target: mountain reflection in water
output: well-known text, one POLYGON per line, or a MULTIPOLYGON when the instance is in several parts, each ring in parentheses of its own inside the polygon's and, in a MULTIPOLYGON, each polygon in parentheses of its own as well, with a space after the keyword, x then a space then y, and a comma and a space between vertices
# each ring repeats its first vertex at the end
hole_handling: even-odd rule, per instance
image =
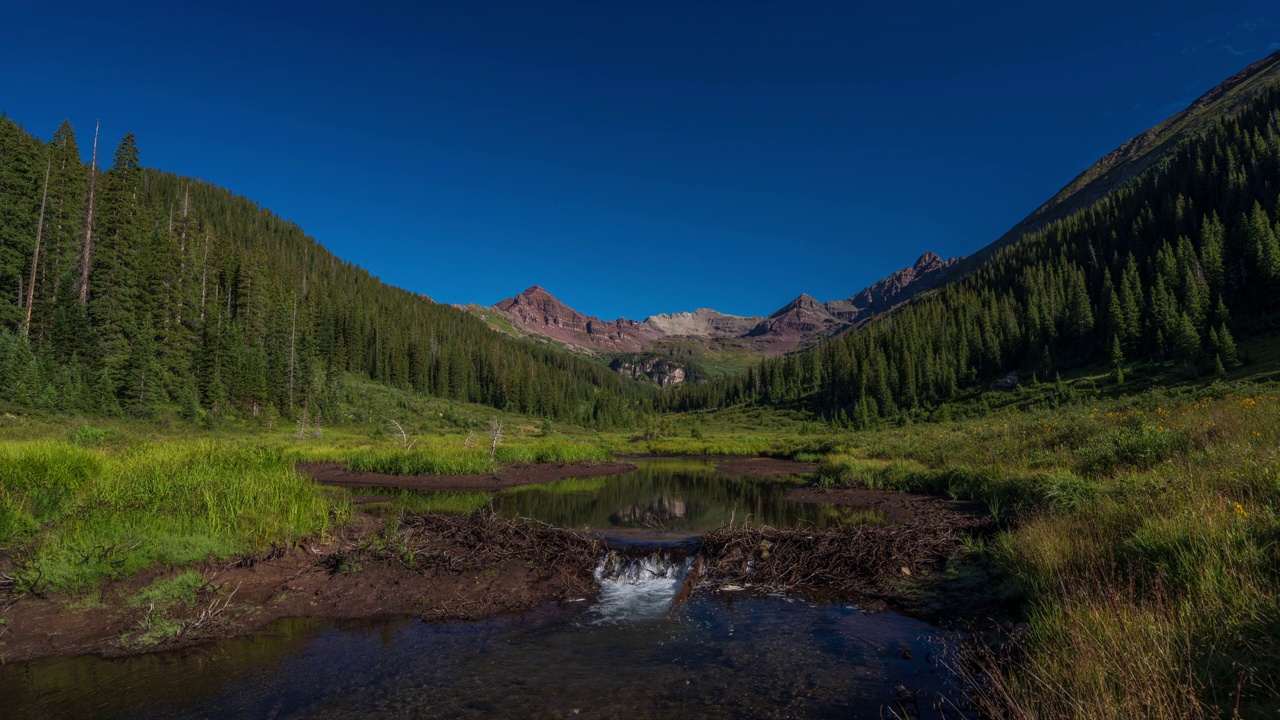
POLYGON ((717 472, 715 460, 689 459, 640 459, 637 470, 613 477, 582 480, 567 480, 545 485, 524 487, 496 495, 493 506, 505 516, 531 518, 559 527, 605 531, 612 529, 651 528, 697 535, 733 521, 782 527, 826 527, 878 520, 881 515, 866 508, 850 508, 785 500, 786 492, 806 481, 801 476, 754 477, 748 478, 717 472))

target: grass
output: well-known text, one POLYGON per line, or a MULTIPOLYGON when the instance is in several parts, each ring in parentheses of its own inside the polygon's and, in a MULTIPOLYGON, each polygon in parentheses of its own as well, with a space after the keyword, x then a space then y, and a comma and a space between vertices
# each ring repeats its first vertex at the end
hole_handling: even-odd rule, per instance
POLYGON ((0 444, 0 542, 11 548, 16 565, 14 572, 20 591, 83 591, 104 577, 123 577, 155 565, 175 567, 213 558, 225 558, 279 542, 321 534, 346 517, 348 505, 328 499, 315 484, 295 473, 288 455, 275 449, 216 442, 148 444, 122 450, 88 449, 66 443, 45 441, 0 444))
POLYGON ((128 604, 133 607, 151 607, 161 610, 177 605, 189 608, 195 605, 198 591, 206 582, 199 572, 188 570, 174 577, 159 579, 130 599, 128 604))
POLYGON ((1051 411, 1010 410, 967 421, 906 426, 847 436, 820 464, 823 482, 931 492, 986 501, 993 512, 1015 511, 1018 522, 981 548, 1002 568, 1028 604, 1028 632, 1014 643, 1016 651, 987 659, 979 700, 987 713, 996 718, 1142 718, 1273 717, 1280 709, 1280 446, 1280 400, 1276 386, 1237 384, 1074 403, 1051 411))
POLYGON ((479 447, 481 440, 475 440, 475 447, 466 447, 466 437, 431 438, 408 450, 384 447, 363 449, 351 454, 348 465, 351 470, 399 475, 459 475, 491 473, 497 471, 502 463, 605 462, 614 459, 608 451, 594 444, 554 438, 520 439, 510 443, 499 443, 493 462, 489 460, 489 449, 479 447))
MULTIPOLYGON (((1007 524, 999 534, 966 549, 1004 571, 1008 588, 1026 601, 1027 632, 968 667, 985 675, 976 700, 992 718, 1120 718, 1273 717, 1280 713, 1280 395, 1276 384, 1206 383, 1162 390, 1149 374, 1119 389, 1084 369, 1067 378, 1076 400, 1051 399, 1052 384, 1027 385, 1012 393, 972 393, 946 408, 922 409, 862 433, 839 429, 796 408, 736 408, 649 418, 636 427, 597 433, 447 401, 417 398, 356 378, 346 386, 342 418, 319 439, 298 440, 289 426, 270 430, 245 417, 204 429, 160 421, 73 421, 0 406, 0 538, 23 590, 73 590, 91 604, 97 581, 157 566, 178 568, 329 530, 351 511, 344 494, 321 492, 291 470, 297 460, 351 461, 353 468, 412 474, 492 472, 484 432, 495 418, 505 424, 498 462, 601 461, 617 454, 767 455, 820 461, 820 480, 980 500, 1007 524), (387 418, 395 416, 418 446, 405 452, 387 418)), ((402 494, 408 511, 469 512, 489 501, 487 493, 402 494)), ((186 597, 189 587, 174 581, 145 591, 159 598, 186 597)), ((1258 364, 1240 370, 1255 378, 1275 377, 1258 364)), ((549 487, 588 490, 596 478, 549 487)), ((141 632, 164 637, 163 617, 141 632)))

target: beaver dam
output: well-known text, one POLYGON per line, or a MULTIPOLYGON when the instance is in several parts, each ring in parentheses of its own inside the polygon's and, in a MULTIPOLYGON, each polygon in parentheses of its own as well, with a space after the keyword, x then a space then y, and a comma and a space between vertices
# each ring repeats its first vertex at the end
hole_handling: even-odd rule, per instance
POLYGON ((22 717, 655 717, 968 717, 942 658, 960 635, 947 628, 976 616, 973 593, 949 604, 936 599, 958 573, 949 561, 965 538, 991 531, 986 510, 937 499, 861 490, 801 491, 807 478, 700 460, 643 458, 631 472, 511 488, 480 499, 403 487, 345 489, 362 508, 363 524, 325 548, 281 549, 210 570, 210 605, 190 611, 208 625, 161 652, 132 654, 88 641, 54 653, 31 650, 29 657, 60 655, 0 666, 6 711, 22 717), (459 515, 432 510, 474 501, 479 509, 459 515), (237 592, 211 617, 229 587, 237 592))

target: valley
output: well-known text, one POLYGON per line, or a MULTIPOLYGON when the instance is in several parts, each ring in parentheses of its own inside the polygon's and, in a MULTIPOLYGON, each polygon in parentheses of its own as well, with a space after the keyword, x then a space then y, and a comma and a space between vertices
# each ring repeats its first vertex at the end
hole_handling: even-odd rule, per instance
POLYGON ((0 115, 0 537, 0 692, 16 717, 487 717, 1250 718, 1280 714, 1280 67, 1276 51, 1108 154, 995 241, 951 260, 930 252, 846 298, 824 301, 805 293, 768 315, 741 317, 706 308, 606 321, 568 306, 538 284, 493 305, 445 304, 382 280, 328 249, 297 224, 219 185, 142 164, 144 139, 125 134, 104 171, 97 129, 91 146, 65 121, 46 139, 0 115))

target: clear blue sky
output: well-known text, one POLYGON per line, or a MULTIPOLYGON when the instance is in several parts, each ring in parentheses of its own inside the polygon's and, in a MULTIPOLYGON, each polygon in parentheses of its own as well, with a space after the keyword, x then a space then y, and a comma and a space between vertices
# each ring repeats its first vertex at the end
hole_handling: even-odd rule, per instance
POLYGON ((882 3, 824 2, 466 2, 390 3, 93 3, 17 0, 6 4, 0 48, 0 108, 46 139, 64 117, 72 121, 87 154, 94 120, 100 117, 108 156, 124 132, 137 133, 143 163, 226 186, 297 222, 331 250, 386 280, 445 302, 492 303, 537 283, 578 309, 607 318, 710 307, 739 314, 767 313, 804 291, 824 300, 845 297, 930 250, 945 256, 969 253, 992 241, 1102 154, 1169 115, 1245 65, 1280 48, 1280 5, 1270 2, 882 3))

